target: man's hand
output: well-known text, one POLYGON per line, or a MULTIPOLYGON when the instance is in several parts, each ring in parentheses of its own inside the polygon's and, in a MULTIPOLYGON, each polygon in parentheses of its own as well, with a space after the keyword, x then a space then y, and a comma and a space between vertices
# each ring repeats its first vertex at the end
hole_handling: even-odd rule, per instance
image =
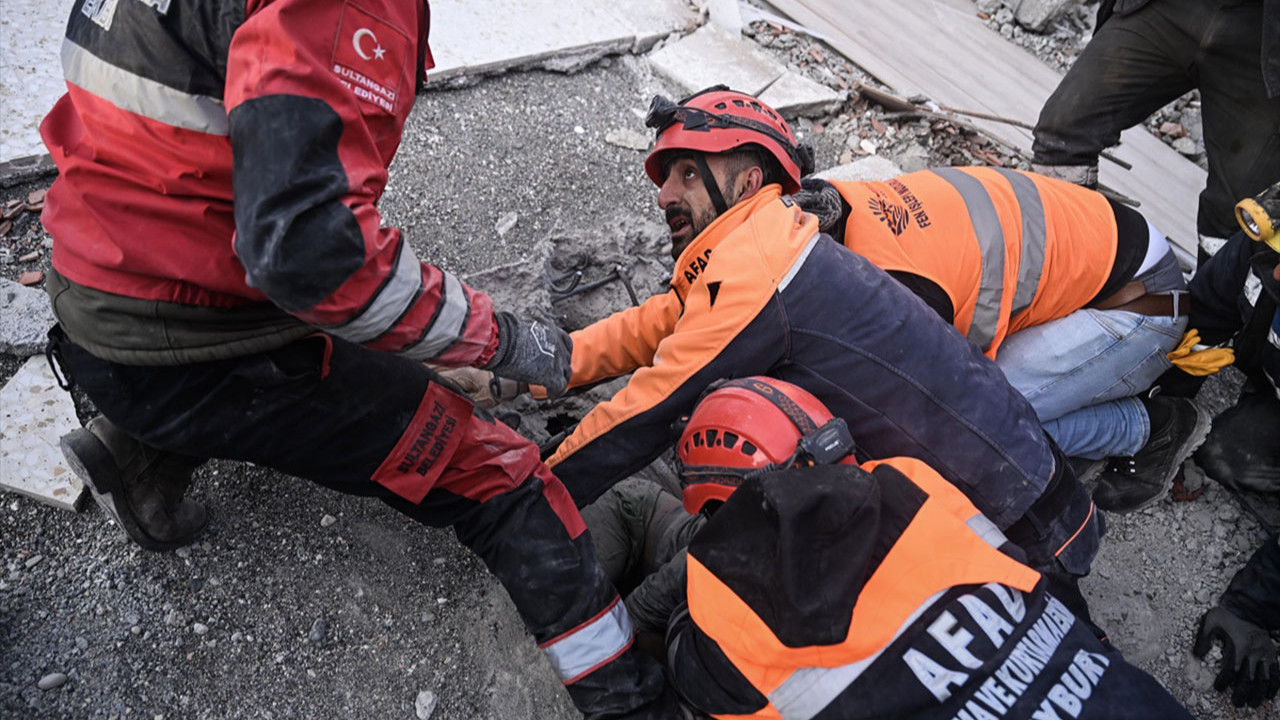
POLYGON ((1201 618, 1192 653, 1202 659, 1217 639, 1223 646, 1223 660, 1214 684, 1215 690, 1222 691, 1233 684, 1232 703, 1237 707, 1245 705, 1256 707, 1266 700, 1274 697, 1280 687, 1280 660, 1277 656, 1277 649, 1266 630, 1241 618, 1220 605, 1211 609, 1201 618))
POLYGON ((469 397, 476 406, 486 409, 490 409, 523 393, 528 392, 528 385, 519 381, 498 377, 489 371, 471 367, 451 368, 434 367, 434 370, 443 378, 451 382, 469 397))
POLYGON ((563 394, 568 386, 572 371, 571 363, 572 341, 569 335, 558 327, 537 321, 520 318, 508 312, 499 312, 494 315, 498 326, 498 348, 493 358, 484 368, 501 377, 546 387, 548 397, 554 398, 563 394))

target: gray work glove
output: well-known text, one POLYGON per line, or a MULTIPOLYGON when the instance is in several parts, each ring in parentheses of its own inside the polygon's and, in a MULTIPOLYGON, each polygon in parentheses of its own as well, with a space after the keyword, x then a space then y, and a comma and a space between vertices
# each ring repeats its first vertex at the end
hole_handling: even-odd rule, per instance
POLYGON ((808 177, 801 180, 802 189, 792 196, 792 200, 804 211, 816 216, 819 221, 819 229, 823 232, 830 232, 842 218, 844 213, 844 202, 838 190, 832 183, 818 178, 808 177))
POLYGON ((1280 660, 1277 656, 1277 649, 1266 630, 1237 616, 1220 604, 1210 610, 1201 618, 1192 653, 1202 659, 1217 639, 1223 644, 1223 657, 1220 669, 1214 683, 1215 690, 1222 691, 1233 685, 1232 702, 1237 708, 1245 705, 1257 707, 1266 700, 1275 696, 1280 686, 1280 660))
POLYGON ((572 371, 571 363, 572 341, 568 333, 553 325, 518 317, 508 312, 497 312, 494 317, 498 327, 498 346, 493 358, 484 368, 492 371, 495 375, 513 380, 545 386, 549 398, 561 396, 568 387, 572 371))

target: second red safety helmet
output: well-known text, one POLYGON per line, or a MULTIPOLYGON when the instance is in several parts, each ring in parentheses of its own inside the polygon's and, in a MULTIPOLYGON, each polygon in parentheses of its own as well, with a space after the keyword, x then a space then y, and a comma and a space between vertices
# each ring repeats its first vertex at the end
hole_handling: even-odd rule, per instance
POLYGON ((751 474, 798 464, 833 463, 849 457, 852 463, 853 442, 843 421, 835 418, 822 402, 806 390, 787 382, 763 376, 716 382, 701 399, 685 424, 677 446, 677 461, 686 511, 699 513, 709 501, 724 501, 751 474))
POLYGON ((751 144, 760 146, 778 161, 784 173, 782 184, 785 195, 799 192, 801 178, 813 171, 814 161, 812 147, 798 143, 790 127, 776 111, 752 96, 717 85, 698 92, 676 104, 662 96, 654 96, 645 122, 647 126, 656 129, 658 133, 655 145, 645 162, 646 173, 655 184, 662 186, 663 179, 662 154, 672 150, 688 150, 709 153, 727 152, 751 144))

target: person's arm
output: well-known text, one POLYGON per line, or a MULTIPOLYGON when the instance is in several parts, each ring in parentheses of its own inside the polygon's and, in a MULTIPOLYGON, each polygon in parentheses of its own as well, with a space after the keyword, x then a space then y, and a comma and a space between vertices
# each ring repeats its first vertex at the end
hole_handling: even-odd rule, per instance
POLYGON ((785 320, 770 283, 748 276, 738 276, 717 285, 714 313, 708 286, 700 281, 686 300, 686 309, 671 333, 659 343, 651 365, 637 369, 624 388, 607 401, 594 407, 548 461, 580 506, 592 501, 615 483, 639 470, 672 445, 674 438, 672 423, 683 413, 690 411, 707 384, 724 377, 740 377, 767 372, 785 353, 785 320))
POLYGON ((668 628, 666 638, 668 678, 683 702, 699 711, 709 714, 749 715, 768 705, 769 701, 741 673, 713 640, 702 632, 691 618, 687 605, 682 603, 674 614, 668 628))
POLYGON ((889 270, 888 274, 918 297, 944 320, 949 324, 954 324, 954 309, 950 298, 944 290, 936 282, 917 274, 904 271, 889 270))
POLYGON ((570 334, 573 341, 572 375, 570 387, 584 386, 628 374, 641 367, 651 365, 660 342, 673 332, 681 311, 680 301, 673 290, 650 298, 639 306, 622 310, 570 334))
POLYGON ((393 352, 446 365, 484 365, 498 351, 498 327, 490 298, 439 268, 419 261, 399 229, 384 227, 376 203, 386 186, 388 169, 413 99, 420 45, 425 42, 423 4, 376 2, 365 10, 350 4, 279 0, 259 9, 253 6, 231 42, 225 92, 234 160, 235 248, 249 282, 279 306, 313 326, 375 350, 393 352))

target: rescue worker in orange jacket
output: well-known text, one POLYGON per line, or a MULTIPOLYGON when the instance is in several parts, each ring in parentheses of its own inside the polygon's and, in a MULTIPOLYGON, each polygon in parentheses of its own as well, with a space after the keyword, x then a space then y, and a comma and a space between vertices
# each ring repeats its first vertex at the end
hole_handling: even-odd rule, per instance
POLYGON ((696 409, 677 450, 684 459, 703 464, 682 467, 686 502, 711 512, 688 546, 685 603, 674 612, 666 637, 669 674, 687 704, 714 717, 831 720, 862 718, 1158 718, 1162 720, 1191 717, 1156 681, 1106 646, 1048 589, 1040 574, 1020 562, 1020 551, 955 488, 919 459, 898 457, 856 464, 843 459, 838 420, 817 424, 830 414, 814 415, 814 399, 796 387, 765 378, 748 378, 709 393, 696 409), (760 464, 760 448, 746 438, 766 444, 769 462, 760 464), (724 404, 699 422, 707 404, 724 404))
POLYGON ((586 415, 549 461, 580 506, 651 462, 673 442, 672 421, 689 410, 706 387, 718 378, 765 374, 804 386, 847 422, 866 458, 912 455, 935 467, 1030 552, 1035 566, 1066 575, 1086 574, 1100 535, 1094 506, 1024 399, 1007 382, 998 367, 886 273, 819 232, 816 219, 782 196, 797 191, 810 160, 779 115, 757 99, 717 86, 677 104, 657 97, 646 121, 659 132, 645 169, 660 189, 658 201, 669 222, 676 265, 670 291, 574 334, 572 386, 632 373, 626 387, 586 415))
POLYGON ((254 0, 166 0, 162 2, 77 2, 69 20, 62 55, 68 87, 40 128, 60 172, 48 195, 42 220, 53 238, 53 267, 47 286, 58 323, 49 353, 103 414, 62 439, 68 462, 131 540, 153 551, 189 544, 206 526, 206 510, 184 495, 196 467, 210 457, 247 461, 352 494, 376 497, 425 526, 450 526, 500 580, 577 707, 589 718, 668 718, 676 704, 657 664, 634 648, 632 626, 619 597, 598 566, 585 525, 561 483, 541 461, 536 446, 473 405, 421 362, 488 367, 501 376, 562 386, 569 376, 568 334, 494 309, 488 296, 419 258, 402 230, 384 225, 377 207, 415 95, 432 63, 428 47, 429 9, 422 0, 254 0))
POLYGON ((1179 266, 1166 238, 1136 211, 1085 188, 1043 176, 1000 168, 946 168, 920 171, 880 182, 831 182, 808 177, 795 201, 819 216, 822 229, 902 282, 988 355, 1029 400, 1048 431, 1067 455, 1095 460, 1111 458, 1093 498, 1104 509, 1130 512, 1164 497, 1181 465, 1208 433, 1209 415, 1187 398, 1139 395, 1172 365, 1166 354, 1177 347, 1188 325, 1189 299, 1179 266))

